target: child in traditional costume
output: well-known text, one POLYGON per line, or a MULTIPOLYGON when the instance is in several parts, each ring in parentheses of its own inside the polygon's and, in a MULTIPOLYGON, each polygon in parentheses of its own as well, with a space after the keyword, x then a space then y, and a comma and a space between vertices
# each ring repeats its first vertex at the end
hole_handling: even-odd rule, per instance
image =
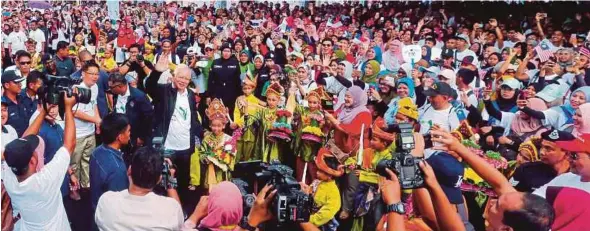
POLYGON ((354 216, 353 230, 375 230, 383 214, 385 204, 381 200, 378 184, 379 175, 376 171, 377 164, 382 160, 391 159, 395 148, 392 144, 395 139, 395 134, 386 131, 387 127, 384 119, 378 118, 374 123, 372 127, 372 134, 370 142, 370 148, 365 150, 362 155, 363 162, 357 168, 354 175, 350 175, 348 180, 355 180, 359 182, 354 198, 352 215, 354 216), (349 179, 357 176, 357 179, 349 179))
POLYGON ((255 121, 254 117, 256 113, 263 108, 266 104, 257 98, 254 94, 254 90, 256 87, 256 80, 252 80, 249 76, 245 76, 242 85, 243 95, 238 97, 235 104, 234 113, 235 122, 229 126, 233 129, 239 129, 235 132, 242 132, 241 136, 238 141, 237 154, 238 161, 260 160, 260 157, 253 155, 257 152, 255 150, 256 132, 258 127, 255 121))
POLYGON ((309 222, 322 230, 328 231, 335 231, 339 225, 335 218, 336 213, 340 210, 341 204, 340 192, 335 182, 335 178, 342 176, 344 172, 344 166, 340 164, 336 157, 328 152, 324 152, 318 155, 314 163, 317 165, 317 178, 311 185, 311 195, 313 196, 314 204, 309 222))
POLYGON ((294 112, 293 126, 295 134, 292 144, 292 148, 296 156, 296 162, 295 166, 296 178, 306 183, 310 182, 316 178, 316 174, 314 160, 316 154, 325 142, 325 135, 323 127, 325 120, 322 111, 322 100, 331 100, 326 94, 322 87, 321 87, 309 92, 306 97, 306 101, 308 102, 308 107, 293 103, 295 100, 295 95, 291 91, 288 100, 288 105, 295 105, 294 112), (306 179, 302 179, 304 170, 307 170, 306 179), (305 166, 307 163, 307 169, 305 166))
POLYGON ((228 113, 226 108, 219 99, 213 99, 206 110, 206 114, 210 121, 210 127, 211 131, 207 131, 200 146, 191 157, 190 178, 191 176, 191 186, 203 185, 204 188, 208 188, 220 182, 230 180, 231 178, 230 172, 233 171, 236 157, 236 147, 237 137, 233 137, 228 135, 223 132, 228 121, 228 113), (201 178, 201 166, 205 167, 205 175, 201 178))
POLYGON ((289 162, 284 159, 290 152, 290 148, 287 142, 290 142, 290 137, 292 133, 287 133, 290 128, 290 119, 291 115, 289 111, 280 109, 278 106, 284 91, 283 87, 277 83, 272 83, 267 90, 267 107, 258 111, 254 117, 254 120, 260 122, 261 126, 258 132, 256 147, 262 147, 261 154, 263 162, 267 163, 273 160, 278 160, 282 163, 288 164, 294 162, 289 162))

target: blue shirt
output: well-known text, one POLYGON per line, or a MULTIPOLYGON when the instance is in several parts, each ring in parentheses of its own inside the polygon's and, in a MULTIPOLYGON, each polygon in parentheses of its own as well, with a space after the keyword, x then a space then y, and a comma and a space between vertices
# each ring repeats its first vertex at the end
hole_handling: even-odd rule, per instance
MULTIPOLYGON (((45 143, 44 158, 44 163, 47 164, 51 161, 58 150, 60 148, 63 146, 63 139, 64 131, 62 127, 58 124, 52 124, 47 121, 43 121, 39 131, 39 136, 43 139, 45 143)), ((65 174, 64 180, 61 187, 60 191, 62 192, 62 197, 68 196, 69 192, 69 184, 70 178, 69 174, 65 174)))
MULTIPOLYGON (((16 131, 19 137, 21 137, 26 129, 28 128, 29 124, 29 120, 32 114, 29 111, 26 106, 23 102, 23 98, 19 93, 16 98, 17 100, 17 104, 4 95, 2 97, 5 102, 7 102, 8 118, 6 124, 11 125, 16 131)), ((35 107, 36 110, 36 104, 35 107)))
POLYGON ((127 174, 127 170, 121 152, 110 147, 104 144, 102 144, 94 150, 90 158, 90 170, 91 200, 94 211, 102 194, 108 191, 120 191, 128 188, 129 184, 127 174))
POLYGON ((57 76, 70 76, 75 71, 75 67, 74 63, 71 58, 67 57, 63 59, 62 59, 57 56, 55 56, 54 61, 56 65, 57 76))
POLYGON ((31 115, 35 114, 34 113, 37 109, 38 100, 37 97, 32 98, 28 96, 26 92, 26 88, 22 90, 20 94, 21 97, 20 98, 19 104, 22 104, 25 109, 27 114, 30 120, 31 115))

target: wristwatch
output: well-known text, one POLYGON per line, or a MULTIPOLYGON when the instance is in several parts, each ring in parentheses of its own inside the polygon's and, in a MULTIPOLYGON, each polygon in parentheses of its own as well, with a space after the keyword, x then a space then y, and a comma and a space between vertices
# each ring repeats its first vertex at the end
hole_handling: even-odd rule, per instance
POLYGON ((398 202, 398 203, 391 204, 386 206, 386 213, 395 212, 399 214, 404 215, 405 214, 405 210, 404 206, 402 202, 398 202))

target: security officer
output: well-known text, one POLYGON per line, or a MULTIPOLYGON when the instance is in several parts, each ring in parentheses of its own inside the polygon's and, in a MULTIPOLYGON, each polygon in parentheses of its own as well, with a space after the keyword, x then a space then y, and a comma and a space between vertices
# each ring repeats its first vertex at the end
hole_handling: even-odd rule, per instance
POLYGON ((28 128, 30 116, 33 115, 29 112, 32 111, 27 108, 27 104, 23 103, 23 98, 21 94, 22 82, 26 79, 17 75, 15 71, 5 71, 2 75, 1 81, 4 91, 2 97, 2 101, 6 103, 7 108, 8 112, 8 119, 6 124, 11 125, 16 131, 20 138, 24 132, 28 128))
POLYGON ((241 87, 240 70, 238 61, 232 54, 232 47, 230 43, 224 43, 221 47, 222 57, 213 61, 208 80, 208 102, 214 98, 219 98, 223 100, 224 105, 228 107, 229 111, 233 111, 236 99, 241 93, 241 87))

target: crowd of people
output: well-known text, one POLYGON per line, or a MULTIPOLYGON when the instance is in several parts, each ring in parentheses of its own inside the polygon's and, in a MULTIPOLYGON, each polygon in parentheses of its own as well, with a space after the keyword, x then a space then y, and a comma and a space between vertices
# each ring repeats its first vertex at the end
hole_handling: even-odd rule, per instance
POLYGON ((362 1, 358 2, 217 2, 213 3, 128 1, 112 3, 96 1, 52 2, 40 7, 24 1, 2 2, 2 230, 280 230, 476 230, 586 230, 590 225, 590 80, 590 14, 588 3, 444 3, 362 1), (243 184, 244 165, 281 163, 299 184, 297 188, 312 199, 310 219, 285 226, 276 225, 277 213, 273 208, 278 185, 243 184), (399 160, 408 141, 424 182, 419 188, 402 189, 399 169, 378 167, 385 160, 399 160), (400 127, 413 127, 412 135, 402 136, 400 127))

